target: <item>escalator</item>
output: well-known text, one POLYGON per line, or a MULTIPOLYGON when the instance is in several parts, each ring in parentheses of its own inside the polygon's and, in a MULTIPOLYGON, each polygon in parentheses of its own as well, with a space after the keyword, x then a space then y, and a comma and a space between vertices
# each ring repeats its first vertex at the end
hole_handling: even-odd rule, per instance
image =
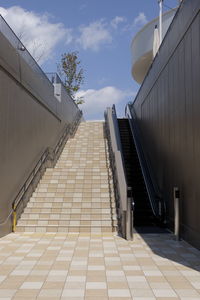
POLYGON ((128 119, 117 119, 118 121, 119 132, 121 141, 122 152, 127 184, 129 186, 132 188, 132 194, 134 201, 134 225, 137 229, 137 227, 153 227, 157 226, 158 221, 153 212, 149 199, 142 172, 136 149, 132 135, 128 119))

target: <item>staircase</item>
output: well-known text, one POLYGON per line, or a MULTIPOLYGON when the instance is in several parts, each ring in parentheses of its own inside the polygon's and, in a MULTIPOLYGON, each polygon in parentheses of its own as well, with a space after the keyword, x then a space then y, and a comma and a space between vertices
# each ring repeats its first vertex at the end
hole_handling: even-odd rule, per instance
POLYGON ((152 226, 156 225, 156 221, 151 208, 147 192, 142 173, 137 153, 133 140, 129 123, 128 119, 118 119, 118 122, 122 147, 122 150, 125 168, 127 183, 128 186, 132 187, 133 197, 135 203, 134 210, 134 226, 152 226))
POLYGON ((38 185, 22 215, 18 222, 16 230, 18 232, 89 232, 93 233, 112 232, 116 230, 116 217, 114 197, 110 170, 107 152, 107 144, 104 135, 104 122, 84 122, 80 124, 75 136, 68 141, 55 167, 53 168, 48 168, 38 185))

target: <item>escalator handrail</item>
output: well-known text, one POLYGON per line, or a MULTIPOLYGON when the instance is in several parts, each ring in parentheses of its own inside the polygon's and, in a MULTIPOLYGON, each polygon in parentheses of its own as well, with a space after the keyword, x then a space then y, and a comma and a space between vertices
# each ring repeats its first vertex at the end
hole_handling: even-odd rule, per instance
POLYGON ((135 121, 136 119, 136 115, 132 106, 130 110, 130 104, 127 104, 125 112, 127 118, 128 118, 132 134, 140 164, 144 180, 152 209, 155 216, 164 219, 165 217, 165 209, 166 211, 164 200, 162 197, 158 187, 155 183, 156 182, 152 179, 152 175, 151 173, 145 157, 144 152, 141 145, 139 137, 139 129, 135 121))
POLYGON ((122 149, 121 144, 117 119, 116 112, 114 104, 112 108, 107 108, 105 115, 109 131, 111 147, 112 149, 112 154, 115 165, 117 180, 117 188, 119 192, 120 203, 120 207, 121 211, 126 211, 127 209, 127 186, 125 174, 123 161, 121 147, 122 149))

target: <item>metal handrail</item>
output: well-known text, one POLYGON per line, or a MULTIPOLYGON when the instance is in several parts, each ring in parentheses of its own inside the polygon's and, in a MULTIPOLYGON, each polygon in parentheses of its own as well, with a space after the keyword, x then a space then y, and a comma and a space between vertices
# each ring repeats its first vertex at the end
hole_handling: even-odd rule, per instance
POLYGON ((126 192, 127 188, 126 178, 124 170, 123 161, 121 153, 121 149, 119 140, 118 135, 118 128, 116 122, 117 119, 115 110, 113 105, 112 109, 110 108, 107 109, 107 122, 109 131, 109 135, 112 149, 112 157, 114 158, 115 166, 117 170, 118 180, 119 184, 118 186, 120 195, 122 200, 120 204, 122 210, 126 211, 127 207, 126 206, 126 201, 124 200, 126 196, 126 192))
POLYGON ((6 220, 13 214, 13 225, 12 223, 13 232, 15 232, 17 221, 17 210, 20 204, 23 200, 23 197, 28 189, 32 183, 34 179, 41 169, 44 163, 49 159, 54 159, 65 139, 68 134, 72 135, 80 120, 82 116, 82 112, 78 111, 74 120, 73 124, 69 127, 68 125, 64 132, 64 133, 59 140, 55 147, 53 152, 51 152, 49 148, 46 148, 33 170, 15 198, 12 204, 12 210, 6 220), (50 153, 54 156, 50 158, 50 153))
POLYGON ((15 198, 12 204, 13 216, 13 230, 14 232, 16 228, 17 218, 17 210, 22 200, 24 195, 33 181, 36 175, 37 175, 45 161, 46 161, 49 153, 49 149, 47 148, 43 153, 36 165, 32 172, 30 174, 28 178, 25 182, 24 184, 15 198))
POLYGON ((133 225, 133 214, 132 210, 133 206, 133 200, 132 196, 130 192, 130 188, 127 186, 122 155, 118 124, 116 115, 115 106, 111 108, 107 108, 105 113, 105 117, 107 132, 109 150, 112 170, 113 176, 113 180, 115 195, 117 201, 118 215, 120 222, 122 237, 128 239, 132 239, 133 225))
POLYGON ((53 156, 55 157, 64 141, 65 140, 67 135, 72 135, 75 130, 76 127, 82 116, 82 111, 79 110, 76 114, 73 124, 70 126, 71 125, 67 125, 64 131, 64 133, 59 140, 55 147, 53 152, 53 156))
POLYGON ((137 153, 145 184, 150 202, 151 207, 154 214, 160 221, 165 222, 166 214, 166 206, 164 200, 158 187, 154 179, 153 178, 152 172, 151 172, 148 164, 139 138, 141 135, 139 131, 139 129, 136 122, 136 115, 134 109, 129 102, 126 106, 125 110, 125 114, 129 121, 130 126, 132 135, 135 145, 137 153))

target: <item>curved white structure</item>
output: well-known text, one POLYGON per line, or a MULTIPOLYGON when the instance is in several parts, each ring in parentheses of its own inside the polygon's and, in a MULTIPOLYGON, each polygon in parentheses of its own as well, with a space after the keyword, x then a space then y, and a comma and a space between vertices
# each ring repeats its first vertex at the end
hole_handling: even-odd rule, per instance
MULTIPOLYGON (((132 75, 135 81, 136 81, 141 84, 152 62, 153 58, 153 42, 155 25, 159 25, 159 18, 155 18, 155 19, 145 25, 136 35, 133 40, 131 45, 132 59, 132 75)), ((173 19, 176 12, 177 8, 175 8, 163 14, 162 36, 164 37, 173 19)))

